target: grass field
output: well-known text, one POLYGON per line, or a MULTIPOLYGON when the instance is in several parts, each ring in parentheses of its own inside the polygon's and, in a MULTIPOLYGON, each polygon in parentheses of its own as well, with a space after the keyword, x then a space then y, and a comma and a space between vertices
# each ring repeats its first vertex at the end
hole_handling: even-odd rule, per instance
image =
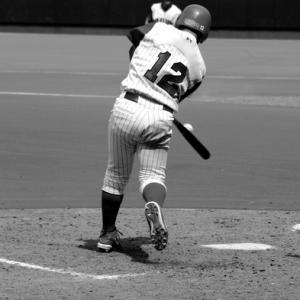
POLYGON ((106 131, 108 116, 115 97, 119 94, 119 86, 128 69, 128 42, 124 36, 57 34, 1 33, 0 38, 2 47, 0 55, 0 250, 0 299, 285 299, 300 299, 299 231, 294 226, 300 223, 300 144, 299 133, 300 123, 299 66, 300 40, 210 39, 201 48, 209 72, 200 90, 181 106, 177 119, 194 124, 195 133, 212 152, 212 159, 202 161, 175 129, 168 160, 168 195, 165 208, 166 219, 170 234, 170 243, 164 252, 156 252, 149 243, 147 228, 143 213, 143 203, 138 192, 136 174, 130 181, 118 221, 119 228, 123 233, 122 240, 123 250, 106 254, 96 252, 95 244, 101 226, 99 194, 107 158, 106 131), (210 245, 231 245, 248 247, 269 246, 268 250, 211 249, 210 245))

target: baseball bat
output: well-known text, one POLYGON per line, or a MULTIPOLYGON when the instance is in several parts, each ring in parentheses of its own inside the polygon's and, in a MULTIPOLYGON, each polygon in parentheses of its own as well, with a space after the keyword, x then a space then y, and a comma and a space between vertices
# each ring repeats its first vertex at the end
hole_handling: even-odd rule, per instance
POLYGON ((203 145, 193 133, 186 128, 185 127, 182 123, 175 118, 174 118, 173 122, 179 131, 183 136, 189 143, 197 152, 204 160, 206 160, 210 158, 210 153, 207 148, 203 145))

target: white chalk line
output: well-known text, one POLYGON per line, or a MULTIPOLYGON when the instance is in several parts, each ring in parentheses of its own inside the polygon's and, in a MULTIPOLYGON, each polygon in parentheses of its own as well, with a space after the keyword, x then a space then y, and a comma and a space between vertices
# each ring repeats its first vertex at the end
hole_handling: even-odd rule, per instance
POLYGON ((0 91, 0 95, 5 95, 24 96, 38 96, 57 97, 61 97, 80 98, 115 98, 116 96, 109 95, 89 94, 77 94, 59 93, 55 93, 35 92, 24 92, 4 91, 0 91))
POLYGON ((48 272, 60 274, 64 275, 68 275, 82 279, 107 280, 115 280, 123 278, 136 277, 145 275, 147 273, 132 273, 128 274, 106 275, 98 275, 83 273, 76 272, 63 269, 59 269, 40 266, 38 265, 21 262, 12 260, 9 260, 4 258, 0 258, 0 263, 11 265, 15 265, 20 267, 48 272))
MULTIPOLYGON (((59 75, 63 75, 94 76, 115 76, 117 77, 126 75, 124 70, 124 73, 118 72, 108 72, 86 71, 61 71, 41 70, 0 70, 0 74, 19 74, 17 73, 24 74, 38 74, 36 75, 44 74, 55 75, 55 74, 59 75)), ((208 75, 205 77, 215 79, 244 80, 248 80, 252 79, 259 80, 300 80, 300 76, 254 76, 248 75, 250 76, 240 75, 208 75)))
POLYGON ((0 70, 0 74, 34 74, 41 75, 39 74, 52 75, 60 75, 89 76, 124 76, 125 74, 118 72, 107 72, 79 71, 60 71, 42 70, 0 70))

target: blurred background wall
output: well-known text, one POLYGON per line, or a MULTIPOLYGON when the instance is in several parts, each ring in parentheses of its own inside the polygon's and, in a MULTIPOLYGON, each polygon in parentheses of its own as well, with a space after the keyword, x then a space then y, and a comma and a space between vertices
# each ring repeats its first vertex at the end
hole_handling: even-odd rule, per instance
MULTIPOLYGON (((0 11, 0 25, 27 25, 50 26, 80 26, 103 27, 130 27, 143 24, 146 16, 152 3, 160 1, 140 0, 1 0, 0 11)), ((200 1, 178 0, 173 3, 182 9, 189 4, 196 3, 205 6, 210 10, 213 20, 212 29, 281 30, 300 30, 300 1, 296 0, 203 0, 200 1)))

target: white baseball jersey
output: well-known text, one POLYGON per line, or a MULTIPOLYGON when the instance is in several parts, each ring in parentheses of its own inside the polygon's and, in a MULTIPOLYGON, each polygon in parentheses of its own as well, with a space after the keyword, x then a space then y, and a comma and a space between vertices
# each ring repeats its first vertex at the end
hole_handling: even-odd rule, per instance
POLYGON ((170 8, 167 10, 166 11, 162 9, 161 3, 156 3, 151 6, 151 10, 152 16, 153 21, 158 22, 163 22, 168 24, 172 24, 174 25, 178 17, 180 16, 181 12, 181 11, 176 5, 172 4, 170 8))
POLYGON ((129 179, 133 166, 135 155, 139 160, 139 177, 141 194, 148 184, 155 182, 165 186, 167 155, 170 140, 172 135, 173 115, 170 111, 164 109, 163 104, 177 112, 179 101, 189 94, 189 90, 193 91, 202 80, 206 71, 205 65, 195 38, 192 34, 175 28, 174 26, 163 23, 151 23, 142 27, 132 30, 128 36, 136 48, 130 63, 128 76, 122 81, 121 86, 122 93, 116 100, 110 117, 108 131, 109 153, 108 162, 102 189, 108 193, 122 195, 129 179), (126 97, 126 91, 132 92, 139 97, 137 101, 132 101, 126 97))
POLYGON ((205 75, 206 71, 206 67, 196 40, 191 33, 177 29, 173 26, 162 23, 154 23, 150 29, 143 37, 138 44, 134 39, 142 37, 138 33, 133 31, 130 37, 138 46, 135 51, 130 64, 128 75, 121 84, 121 91, 132 91, 165 105, 178 112, 178 104, 186 92, 194 86, 196 82, 201 82, 205 75))

